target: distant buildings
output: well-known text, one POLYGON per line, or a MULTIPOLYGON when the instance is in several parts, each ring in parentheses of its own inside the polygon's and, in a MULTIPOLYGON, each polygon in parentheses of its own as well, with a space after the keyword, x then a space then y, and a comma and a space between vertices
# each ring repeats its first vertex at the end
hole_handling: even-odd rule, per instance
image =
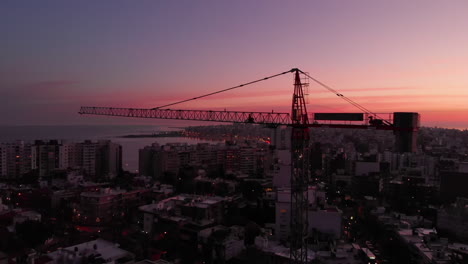
POLYGON ((82 170, 86 177, 94 180, 98 178, 113 178, 121 171, 122 165, 122 153, 121 146, 108 140, 93 142, 88 140, 81 143, 60 142, 56 140, 45 141, 37 140, 32 144, 21 141, 17 141, 12 143, 0 143, 0 179, 9 180, 17 180, 28 173, 32 173, 44 180, 50 179, 53 173, 61 170, 74 169, 82 170))
POLYGON ((268 146, 266 143, 254 142, 248 142, 233 144, 205 144, 190 145, 177 143, 167 144, 162 146, 155 144, 139 150, 139 174, 147 176, 151 176, 157 179, 163 177, 165 173, 177 174, 180 168, 189 165, 212 169, 218 168, 222 171, 227 172, 239 172, 252 177, 263 177, 264 173, 269 161, 265 158, 268 151, 268 146))

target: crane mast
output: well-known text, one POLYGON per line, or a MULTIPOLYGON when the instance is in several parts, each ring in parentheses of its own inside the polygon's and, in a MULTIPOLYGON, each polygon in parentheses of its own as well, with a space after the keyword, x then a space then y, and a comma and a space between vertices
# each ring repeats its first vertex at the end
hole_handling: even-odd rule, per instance
POLYGON ((308 196, 307 192, 309 183, 309 142, 310 140, 308 114, 306 108, 303 86, 300 77, 298 69, 293 69, 295 74, 294 91, 292 101, 292 114, 291 152, 292 156, 291 163, 291 177, 290 181, 291 189, 290 232, 290 256, 293 263, 307 263, 307 244, 306 240, 308 237, 308 196))

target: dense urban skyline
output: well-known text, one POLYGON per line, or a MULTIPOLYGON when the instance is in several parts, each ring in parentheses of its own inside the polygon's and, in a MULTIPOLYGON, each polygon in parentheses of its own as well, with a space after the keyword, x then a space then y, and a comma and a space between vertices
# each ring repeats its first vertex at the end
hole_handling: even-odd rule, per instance
MULTIPOLYGON (((181 1, 174 2, 152 1, 127 2, 121 1, 92 1, 69 3, 58 1, 3 1, 0 5, 0 34, 5 38, 0 44, 3 55, 0 61, 0 110, 9 116, 1 120, 0 125, 55 124, 113 124, 155 123, 154 120, 138 120, 89 117, 81 118, 77 113, 79 106, 86 105, 147 108, 221 89, 298 67, 375 112, 412 111, 422 113, 422 125, 462 128, 467 128, 468 78, 465 73, 468 68, 467 2, 461 1, 442 2, 434 1, 392 1, 385 2, 363 1, 342 2, 338 1, 298 1, 287 4, 281 1, 205 1, 201 2, 181 1)), ((185 109, 214 109, 274 111, 289 111, 292 91, 292 75, 197 102, 181 105, 185 109)), ((311 85, 309 112, 357 111, 318 86, 311 85)))

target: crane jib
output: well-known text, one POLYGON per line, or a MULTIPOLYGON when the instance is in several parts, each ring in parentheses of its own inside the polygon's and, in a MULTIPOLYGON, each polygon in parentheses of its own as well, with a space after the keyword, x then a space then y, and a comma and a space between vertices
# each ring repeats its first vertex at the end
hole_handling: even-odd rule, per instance
POLYGON ((291 121, 289 113, 271 112, 255 112, 233 111, 192 110, 153 109, 122 108, 106 107, 84 107, 79 110, 79 114, 97 115, 142 118, 167 119, 193 120, 196 121, 211 121, 237 123, 249 123, 275 125, 289 125, 291 121))

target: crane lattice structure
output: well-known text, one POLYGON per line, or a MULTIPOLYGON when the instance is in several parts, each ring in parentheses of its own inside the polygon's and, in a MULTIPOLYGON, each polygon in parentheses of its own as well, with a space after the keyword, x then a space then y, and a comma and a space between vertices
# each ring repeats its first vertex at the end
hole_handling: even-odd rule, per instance
POLYGON ((309 181, 310 164, 309 155, 310 127, 320 127, 343 128, 389 130, 395 131, 397 138, 397 148, 401 151, 407 152, 415 150, 415 139, 419 125, 419 113, 394 113, 393 118, 385 119, 374 113, 309 75, 309 74, 295 68, 288 71, 277 74, 232 87, 207 94, 148 109, 135 108, 89 107, 84 106, 80 108, 79 114, 162 119, 207 121, 237 123, 249 123, 267 125, 271 127, 286 126, 291 127, 291 175, 290 184, 291 188, 290 233, 290 259, 292 263, 308 263, 307 249, 308 227, 308 197, 307 193, 309 181), (291 113, 230 111, 192 110, 180 110, 168 109, 167 107, 183 103, 236 89, 283 75, 289 73, 294 73, 294 93, 293 91, 291 113), (313 81, 359 109, 364 113, 316 113, 313 118, 313 122, 309 122, 309 115, 307 111, 304 88, 305 84, 300 77, 305 76, 313 81))

